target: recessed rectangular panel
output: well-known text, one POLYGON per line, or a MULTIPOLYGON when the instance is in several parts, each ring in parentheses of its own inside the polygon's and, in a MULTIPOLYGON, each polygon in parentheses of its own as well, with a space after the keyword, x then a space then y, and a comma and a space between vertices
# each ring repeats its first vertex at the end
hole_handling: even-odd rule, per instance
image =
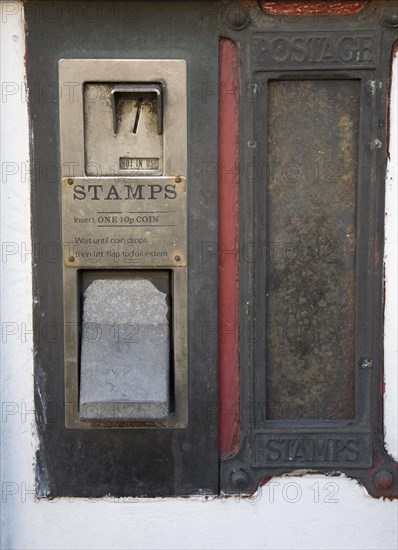
POLYGON ((60 95, 61 147, 62 176, 92 176, 97 178, 105 176, 134 176, 185 175, 187 168, 186 132, 187 128, 187 92, 186 61, 182 59, 62 59, 58 61, 60 90, 67 89, 73 84, 73 95, 65 93, 60 95))
POLYGON ((80 419, 88 421, 117 421, 154 420, 166 418, 169 413, 170 393, 170 331, 169 272, 153 271, 149 277, 133 271, 130 277, 119 278, 115 271, 112 277, 96 275, 95 270, 83 290, 83 314, 81 336, 80 382, 80 419))
POLYGON ((65 410, 66 427, 74 429, 101 429, 186 428, 188 400, 187 383, 187 301, 186 297, 187 281, 186 268, 162 269, 80 269, 64 268, 65 382, 65 402, 72 405, 65 410))
POLYGON ((266 303, 268 334, 266 357, 267 420, 339 420, 355 418, 355 334, 356 300, 356 219, 360 80, 292 80, 269 82, 268 155, 269 177, 267 192, 267 238, 270 250, 266 288, 266 303))
POLYGON ((116 174, 143 175, 161 175, 163 171, 163 144, 162 111, 157 95, 149 85, 116 85, 112 83, 85 83, 84 88, 85 159, 85 166, 86 174, 92 176, 103 176, 116 174))

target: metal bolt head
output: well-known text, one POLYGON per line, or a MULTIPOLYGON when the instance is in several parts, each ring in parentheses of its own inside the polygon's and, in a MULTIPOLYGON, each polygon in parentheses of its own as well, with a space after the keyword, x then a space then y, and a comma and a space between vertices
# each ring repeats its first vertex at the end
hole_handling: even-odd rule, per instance
POLYGON ((382 489, 388 489, 392 484, 394 480, 393 474, 390 471, 386 470, 379 470, 374 476, 374 480, 376 484, 377 485, 382 489))
POLYGON ((240 489, 248 485, 249 481, 249 478, 245 470, 241 469, 233 470, 231 473, 230 478, 233 485, 234 486, 240 489))
POLYGON ((234 2, 231 6, 227 17, 228 21, 228 25, 235 30, 241 30, 245 28, 249 24, 250 20, 250 15, 248 9, 244 6, 237 2, 234 2))
POLYGON ((398 12, 396 11, 394 12, 389 14, 384 18, 384 22, 386 26, 393 28, 397 28, 398 26, 398 12))
POLYGON ((69 256, 69 262, 73 263, 75 261, 75 257, 73 256, 69 256))
POLYGON ((176 176, 175 178, 175 182, 178 183, 180 183, 182 181, 180 176, 176 176))
POLYGON ((68 185, 72 185, 73 183, 73 178, 69 177, 67 180, 68 185))
POLYGON ((182 259, 181 258, 179 255, 175 255, 177 256, 174 256, 174 260, 178 262, 182 259))

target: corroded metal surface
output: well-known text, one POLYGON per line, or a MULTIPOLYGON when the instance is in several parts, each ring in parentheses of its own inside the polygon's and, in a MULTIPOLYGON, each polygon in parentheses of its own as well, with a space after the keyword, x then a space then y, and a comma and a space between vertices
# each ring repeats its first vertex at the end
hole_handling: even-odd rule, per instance
POLYGON ((269 85, 268 160, 270 171, 268 186, 267 230, 270 254, 268 259, 267 304, 268 341, 267 346, 267 419, 319 419, 330 420, 351 419, 355 417, 355 389, 356 231, 356 201, 360 84, 359 80, 297 80, 293 81, 271 81, 269 85))

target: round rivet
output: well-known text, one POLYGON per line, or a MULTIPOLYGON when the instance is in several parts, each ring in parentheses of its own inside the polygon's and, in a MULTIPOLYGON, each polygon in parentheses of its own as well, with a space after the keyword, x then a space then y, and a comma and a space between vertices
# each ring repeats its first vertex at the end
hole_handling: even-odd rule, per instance
POLYGON ((384 489, 388 489, 392 484, 394 480, 393 474, 390 471, 386 470, 379 470, 374 476, 374 480, 377 485, 381 488, 384 489))
POLYGON ((248 485, 249 479, 249 478, 246 472, 242 469, 237 469, 239 470, 233 470, 231 473, 230 478, 233 485, 237 487, 241 488, 248 485))
POLYGON ((228 18, 228 23, 231 28, 235 30, 241 30, 245 28, 249 24, 250 20, 250 15, 248 9, 244 6, 243 6, 236 2, 231 7, 229 11, 228 18))
POLYGON ((67 180, 67 183, 70 185, 74 184, 73 183, 73 178, 69 177, 67 180))
POLYGON ((180 176, 176 176, 175 178, 175 182, 178 183, 182 182, 181 181, 181 177, 180 176))
POLYGON ((175 261, 179 262, 181 259, 182 258, 178 255, 177 255, 174 257, 175 261))
POLYGON ((69 262, 73 263, 75 261, 75 257, 74 256, 70 256, 69 258, 69 262))
POLYGON ((384 22, 386 26, 394 28, 398 27, 398 12, 395 12, 388 15, 384 18, 384 22))

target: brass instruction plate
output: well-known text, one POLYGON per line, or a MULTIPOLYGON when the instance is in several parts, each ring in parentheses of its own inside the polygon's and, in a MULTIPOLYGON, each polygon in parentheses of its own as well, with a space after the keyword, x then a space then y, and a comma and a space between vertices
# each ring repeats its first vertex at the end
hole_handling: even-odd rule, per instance
POLYGON ((63 178, 62 193, 62 237, 65 266, 106 268, 123 267, 153 267, 168 266, 175 267, 187 265, 187 222, 186 199, 186 178, 179 177, 127 178, 104 177, 100 178, 81 177, 75 178, 63 178))

